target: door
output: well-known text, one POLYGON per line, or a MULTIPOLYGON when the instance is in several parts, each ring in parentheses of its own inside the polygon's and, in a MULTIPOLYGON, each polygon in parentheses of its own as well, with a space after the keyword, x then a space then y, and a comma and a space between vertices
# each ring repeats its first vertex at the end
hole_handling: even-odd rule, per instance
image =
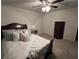
POLYGON ((57 39, 63 39, 64 30, 65 24, 65 22, 62 22, 58 21, 60 22, 56 21, 55 24, 54 33, 54 37, 57 39))

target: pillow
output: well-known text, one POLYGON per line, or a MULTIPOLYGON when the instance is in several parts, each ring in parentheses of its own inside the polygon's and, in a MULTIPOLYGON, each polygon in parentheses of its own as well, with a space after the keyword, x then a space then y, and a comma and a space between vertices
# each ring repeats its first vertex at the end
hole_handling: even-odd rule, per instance
POLYGON ((29 30, 24 30, 22 31, 29 39, 31 36, 31 31, 29 30))
POLYGON ((28 41, 29 39, 28 31, 24 32, 22 31, 20 34, 20 40, 23 41, 28 41))
POLYGON ((21 31, 25 31, 24 32, 29 30, 25 29, 21 29, 21 31))
POLYGON ((13 40, 12 31, 7 30, 3 30, 3 39, 7 40, 8 41, 12 41, 13 40))
POLYGON ((20 39, 20 33, 18 32, 13 32, 13 40, 15 41, 19 41, 20 39))
POLYGON ((16 40, 20 37, 17 36, 19 36, 20 30, 3 30, 3 39, 5 39, 9 41, 16 40), (16 32, 16 33, 15 34, 15 32, 16 32), (18 34, 17 35, 17 33, 18 33, 18 34), (14 39, 15 38, 17 39, 14 39))
MULTIPOLYGON (((14 41, 17 41, 20 40, 20 36, 22 36, 23 37, 25 35, 29 39, 30 36, 29 33, 27 29, 22 29, 22 30, 3 30, 3 39, 5 39, 11 41, 14 40, 14 41), (22 32, 22 33, 21 32, 22 32), (20 33, 21 33, 21 34, 20 33)), ((22 39, 22 38, 21 38, 22 39)))

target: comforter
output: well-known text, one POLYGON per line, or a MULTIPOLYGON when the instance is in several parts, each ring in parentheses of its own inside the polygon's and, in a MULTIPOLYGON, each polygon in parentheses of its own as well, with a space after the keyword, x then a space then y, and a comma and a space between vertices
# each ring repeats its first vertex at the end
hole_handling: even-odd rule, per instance
MULTIPOLYGON (((2 59, 25 59, 29 56, 29 52, 33 50, 34 51, 39 52, 43 50, 44 52, 43 48, 47 49, 44 47, 47 46, 50 42, 50 41, 37 35, 32 34, 29 41, 25 42, 21 41, 2 41, 2 59)), ((41 54, 40 53, 40 55, 41 55, 41 54)))

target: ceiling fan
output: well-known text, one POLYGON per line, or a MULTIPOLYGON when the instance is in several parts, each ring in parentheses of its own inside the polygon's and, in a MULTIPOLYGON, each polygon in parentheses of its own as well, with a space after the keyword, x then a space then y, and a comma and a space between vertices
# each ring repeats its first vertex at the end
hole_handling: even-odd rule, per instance
POLYGON ((48 0, 39 0, 42 4, 43 5, 35 6, 33 7, 38 7, 42 6, 42 11, 45 12, 49 12, 51 8, 51 7, 56 8, 57 8, 59 7, 52 4, 58 3, 63 1, 65 0, 55 0, 52 2, 51 2, 48 0))

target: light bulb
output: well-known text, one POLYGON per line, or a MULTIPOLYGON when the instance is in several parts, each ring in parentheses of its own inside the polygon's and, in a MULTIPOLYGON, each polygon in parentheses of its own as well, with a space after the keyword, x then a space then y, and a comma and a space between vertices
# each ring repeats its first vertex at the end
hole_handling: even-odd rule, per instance
POLYGON ((46 12, 49 12, 51 8, 50 6, 46 6, 46 12))
POLYGON ((43 6, 42 11, 45 12, 46 10, 45 6, 44 8, 43 6))

